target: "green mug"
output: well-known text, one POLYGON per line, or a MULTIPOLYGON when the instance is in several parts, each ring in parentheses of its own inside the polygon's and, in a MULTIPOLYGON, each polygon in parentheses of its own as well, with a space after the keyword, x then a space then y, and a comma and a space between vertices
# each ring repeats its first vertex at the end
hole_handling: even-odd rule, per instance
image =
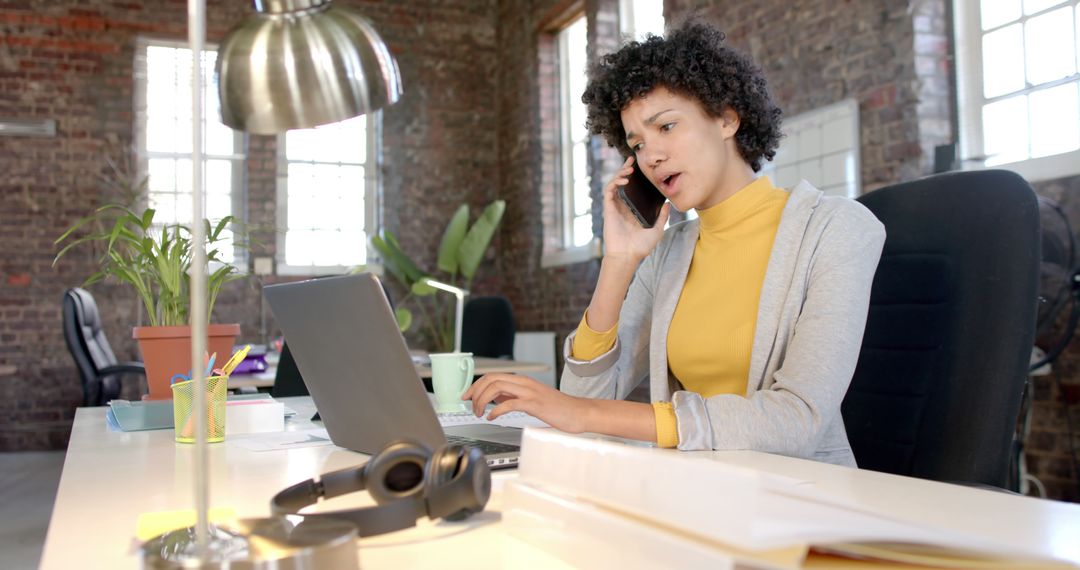
POLYGON ((474 361, 472 353, 462 353, 436 353, 430 354, 432 373, 432 382, 437 412, 463 412, 468 410, 461 397, 471 384, 474 374, 474 361))

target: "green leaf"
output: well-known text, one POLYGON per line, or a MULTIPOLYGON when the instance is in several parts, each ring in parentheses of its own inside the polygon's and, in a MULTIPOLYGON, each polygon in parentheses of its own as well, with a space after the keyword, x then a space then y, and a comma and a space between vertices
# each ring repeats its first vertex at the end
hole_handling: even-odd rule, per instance
POLYGON ((388 245, 382 237, 376 235, 371 237, 371 241, 372 245, 379 253, 382 258, 385 267, 403 286, 407 287, 411 286, 403 270, 397 265, 395 260, 392 256, 388 245))
POLYGON ((390 231, 383 231, 384 237, 383 242, 385 251, 380 250, 380 252, 387 256, 384 260, 397 266, 404 274, 408 278, 407 285, 409 286, 424 276, 424 273, 400 247, 395 236, 390 231))
POLYGON ((78 220, 73 226, 63 233, 60 237, 55 240, 54 244, 57 245, 63 241, 80 228, 88 223, 98 219, 98 215, 91 215, 78 220))
POLYGON ((211 242, 218 241, 221 233, 226 227, 230 223, 236 219, 231 214, 221 219, 213 229, 213 230, 208 232, 209 240, 211 242))
POLYGON ((471 281, 490 242, 505 210, 505 200, 496 200, 487 206, 482 214, 469 230, 458 251, 458 257, 460 265, 460 271, 465 278, 471 281))
POLYGON ((467 204, 463 204, 456 211, 449 222, 444 232, 438 251, 437 268, 452 274, 456 274, 459 266, 458 250, 468 230, 469 209, 467 204))
POLYGON ((411 325, 413 317, 411 311, 405 308, 397 308, 395 311, 395 317, 400 331, 403 332, 407 331, 411 325))
POLYGON ((94 234, 96 235, 86 236, 82 237, 70 243, 62 249, 60 251, 55 257, 52 264, 55 266, 58 260, 69 250, 76 246, 89 241, 96 241, 101 239, 101 235, 94 234))
POLYGON ((428 277, 425 277, 414 283, 411 288, 411 292, 416 295, 422 297, 431 295, 435 293, 436 289, 427 284, 428 277))

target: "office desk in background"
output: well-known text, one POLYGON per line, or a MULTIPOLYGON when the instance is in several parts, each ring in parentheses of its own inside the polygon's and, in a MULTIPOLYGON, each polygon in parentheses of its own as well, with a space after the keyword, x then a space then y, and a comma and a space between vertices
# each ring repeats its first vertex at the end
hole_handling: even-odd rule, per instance
MULTIPOLYGON (((106 432, 104 408, 78 408, 40 565, 45 570, 80 567, 137 568, 139 563, 135 531, 139 513, 188 509, 193 506, 192 446, 173 443, 173 431, 106 432)), ((693 455, 804 481, 816 489, 845 498, 872 512, 890 513, 916 524, 964 532, 1006 544, 1029 544, 1044 554, 1080 563, 1080 506, 837 466, 757 452, 697 452, 693 455)), ((492 568, 569 568, 567 564, 547 552, 506 533, 501 523, 502 486, 517 475, 513 469, 494 473, 492 498, 486 511, 460 524, 420 520, 415 528, 361 540, 359 556, 363 568, 425 568, 481 570, 492 568)), ((211 507, 232 507, 239 517, 267 517, 270 498, 282 488, 329 471, 362 464, 368 456, 328 445, 271 451, 251 451, 243 442, 280 433, 230 437, 224 443, 210 445, 211 507)), ((299 413, 286 424, 288 432, 320 427, 307 420, 315 410, 309 397, 281 399, 299 413)), ((321 510, 372 505, 367 493, 354 493, 319 504, 321 510)), ((678 481, 678 473, 667 473, 668 481, 678 481)), ((655 453, 687 453, 657 449, 655 453)))
MULTIPOLYGON (((491 373, 504 373, 527 374, 531 372, 544 372, 550 369, 547 364, 481 357, 475 357, 475 375, 481 375, 491 373)), ((234 375, 229 378, 228 387, 231 390, 250 388, 262 389, 271 388, 274 384, 276 368, 272 367, 263 372, 255 374, 234 375)), ((431 366, 418 364, 415 367, 420 378, 431 378, 431 366)))

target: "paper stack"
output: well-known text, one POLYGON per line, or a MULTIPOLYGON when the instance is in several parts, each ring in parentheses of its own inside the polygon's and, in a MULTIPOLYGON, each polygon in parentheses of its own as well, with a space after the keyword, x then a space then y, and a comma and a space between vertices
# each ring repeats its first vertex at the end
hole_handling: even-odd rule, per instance
POLYGON ((509 532, 580 567, 746 567, 787 569, 817 566, 830 555, 874 559, 890 563, 918 563, 941 567, 987 568, 1060 565, 1040 554, 948 528, 940 528, 853 506, 846 498, 830 497, 807 482, 734 466, 700 455, 638 447, 610 441, 566 435, 550 430, 526 429, 518 478, 505 486, 504 522, 509 532))

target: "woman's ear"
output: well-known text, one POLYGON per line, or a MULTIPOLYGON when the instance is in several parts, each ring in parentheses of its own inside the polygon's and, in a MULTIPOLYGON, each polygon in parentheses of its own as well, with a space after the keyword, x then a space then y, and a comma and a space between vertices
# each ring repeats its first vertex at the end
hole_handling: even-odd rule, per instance
POLYGON ((740 124, 740 118, 737 112, 732 107, 726 107, 721 113, 719 119, 722 136, 726 139, 733 137, 738 131, 740 124))

